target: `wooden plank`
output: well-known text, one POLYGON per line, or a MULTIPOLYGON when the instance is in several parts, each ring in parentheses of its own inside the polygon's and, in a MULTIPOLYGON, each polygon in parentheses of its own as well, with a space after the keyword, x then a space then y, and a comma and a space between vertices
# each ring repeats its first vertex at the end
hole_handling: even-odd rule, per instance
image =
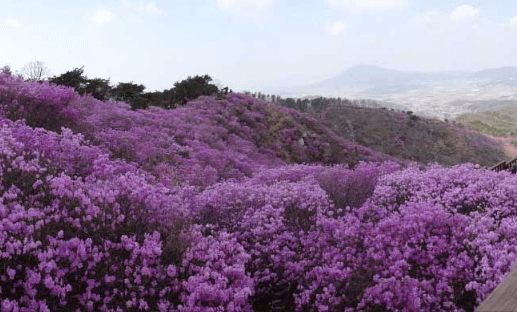
POLYGON ((517 261, 513 267, 511 271, 493 291, 481 304, 475 311, 478 312, 513 311, 517 311, 517 261))

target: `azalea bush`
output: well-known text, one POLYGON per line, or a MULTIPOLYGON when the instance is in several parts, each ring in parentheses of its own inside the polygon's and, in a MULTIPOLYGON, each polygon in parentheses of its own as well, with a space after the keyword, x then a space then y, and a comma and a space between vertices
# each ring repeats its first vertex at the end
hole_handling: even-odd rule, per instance
POLYGON ((64 126, 71 126, 77 119, 78 115, 78 111, 69 105, 76 96, 73 88, 53 85, 51 85, 47 82, 40 83, 36 82, 25 82, 22 77, 13 77, 5 72, 0 72, 0 114, 12 120, 26 119, 28 125, 35 127, 44 127, 49 130, 58 131, 64 126))
POLYGON ((435 311, 440 310, 473 311, 508 273, 517 255, 517 176, 474 168, 471 163, 448 168, 437 165, 426 166, 390 158, 342 139, 307 115, 232 92, 222 100, 204 96, 181 108, 168 111, 157 108, 133 111, 125 102, 101 102, 89 97, 70 95, 68 89, 49 84, 28 83, 0 72, 0 266, 0 311, 435 311), (38 119, 45 107, 53 107, 48 120, 38 119))

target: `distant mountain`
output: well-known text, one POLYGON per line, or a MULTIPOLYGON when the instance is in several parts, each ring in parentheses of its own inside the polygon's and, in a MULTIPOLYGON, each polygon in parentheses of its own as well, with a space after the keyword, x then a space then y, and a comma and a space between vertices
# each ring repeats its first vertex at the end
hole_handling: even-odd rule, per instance
POLYGON ((341 86, 359 87, 377 85, 389 83, 398 83, 410 80, 418 80, 418 74, 406 73, 396 70, 391 70, 369 65, 361 65, 353 67, 333 78, 325 80, 318 84, 319 86, 334 87, 343 87, 341 86))
POLYGON ((513 67, 504 67, 473 72, 457 71, 452 72, 436 73, 405 72, 397 70, 386 69, 381 67, 369 65, 360 65, 351 68, 334 77, 324 80, 319 83, 298 88, 297 91, 316 92, 326 92, 344 88, 384 88, 389 87, 394 88, 394 91, 398 90, 411 89, 428 85, 433 81, 456 80, 508 80, 512 78, 517 78, 517 68, 513 67))
POLYGON ((472 76, 478 79, 495 80, 504 80, 517 79, 517 68, 515 67, 499 67, 501 68, 491 69, 487 69, 473 73, 472 76))

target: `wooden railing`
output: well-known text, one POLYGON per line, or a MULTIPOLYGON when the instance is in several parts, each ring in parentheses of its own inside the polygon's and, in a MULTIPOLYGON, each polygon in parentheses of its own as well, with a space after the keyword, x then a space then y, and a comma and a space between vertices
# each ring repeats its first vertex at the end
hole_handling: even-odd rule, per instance
MULTIPOLYGON (((475 311, 477 312, 500 311, 517 311, 517 261, 511 271, 481 304, 475 311)), ((510 169, 512 173, 516 174, 516 167, 511 164, 517 164, 517 158, 513 159, 508 161, 503 161, 493 166, 491 169, 495 171, 501 171, 510 169)))
POLYGON ((509 169, 511 169, 512 173, 516 173, 516 172, 515 168, 511 168, 514 163, 516 167, 517 165, 517 158, 514 158, 514 159, 507 161, 503 161, 495 165, 490 169, 498 172, 501 171, 509 169))

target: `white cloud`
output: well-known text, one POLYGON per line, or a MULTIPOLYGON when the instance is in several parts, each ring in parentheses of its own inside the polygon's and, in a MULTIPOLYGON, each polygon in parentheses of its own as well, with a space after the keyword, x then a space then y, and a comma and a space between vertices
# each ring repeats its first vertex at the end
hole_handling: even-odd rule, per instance
POLYGON ((449 32, 466 31, 474 30, 476 34, 485 31, 487 26, 489 23, 487 19, 479 14, 479 10, 469 5, 460 5, 453 12, 449 13, 429 10, 423 11, 419 14, 410 18, 409 22, 420 28, 425 34, 434 36, 439 35, 445 35, 449 32))
POLYGON ((413 23, 423 25, 431 24, 436 22, 438 18, 438 12, 430 10, 425 10, 427 11, 423 11, 418 15, 411 18, 410 17, 410 22, 413 23))
POLYGON ((153 1, 152 1, 148 3, 144 6, 144 11, 146 11, 146 12, 160 15, 163 14, 163 10, 158 8, 156 5, 157 4, 153 1))
POLYGON ((517 16, 510 18, 510 21, 507 23, 502 23, 498 24, 499 27, 504 28, 517 28, 517 16))
POLYGON ((132 22, 140 22, 143 20, 139 17, 143 13, 147 13, 160 15, 163 14, 163 10, 157 7, 156 3, 154 1, 146 2, 139 2, 138 4, 134 4, 126 0, 120 0, 121 5, 122 6, 112 10, 104 8, 99 8, 91 19, 91 21, 96 24, 104 24, 113 21, 116 16, 120 17, 124 17, 128 20, 132 22))
POLYGON ((273 5, 277 0, 217 0, 217 3, 220 9, 227 11, 246 11, 246 12, 259 10, 263 10, 273 5))
POLYGON ((409 23, 415 25, 415 29, 419 29, 424 34, 430 36, 442 36, 446 34, 451 22, 447 19, 445 15, 433 10, 427 10, 421 11, 419 15, 414 16, 409 19, 409 23))
POLYGON ((107 9, 98 9, 92 18, 91 21, 96 24, 102 24, 107 23, 112 21, 114 17, 114 13, 111 11, 107 9))
POLYGON ((263 15, 267 13, 267 9, 271 7, 277 0, 216 0, 218 5, 219 9, 236 18, 246 22, 251 21, 259 28, 264 28, 265 19, 263 15))
POLYGON ((9 27, 16 28, 21 27, 21 23, 16 19, 11 18, 7 18, 4 20, 4 24, 9 27))
POLYGON ((471 20, 475 19, 479 17, 479 10, 474 8, 470 5, 460 5, 449 15, 449 19, 453 21, 460 21, 471 20))
POLYGON ((365 13, 373 11, 403 10, 408 8, 412 5, 412 0, 326 0, 328 4, 332 7, 342 8, 343 10, 348 11, 355 13, 365 13))
POLYGON ((163 10, 158 8, 155 2, 154 1, 148 2, 139 2, 139 5, 133 4, 126 0, 122 0, 121 2, 124 9, 132 12, 133 13, 138 14, 139 12, 143 12, 147 13, 156 14, 160 15, 163 14, 163 10))
POLYGON ((327 23, 325 29, 328 34, 335 36, 339 35, 344 33, 348 27, 348 25, 343 21, 336 21, 338 22, 331 23, 327 23))

